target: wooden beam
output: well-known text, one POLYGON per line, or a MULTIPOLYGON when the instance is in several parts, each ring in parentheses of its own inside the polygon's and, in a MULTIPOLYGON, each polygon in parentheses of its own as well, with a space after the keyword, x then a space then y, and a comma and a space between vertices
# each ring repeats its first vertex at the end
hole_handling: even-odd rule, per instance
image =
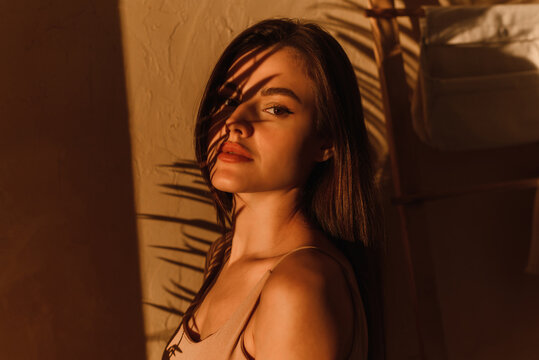
MULTIPOLYGON (((407 85, 397 23, 394 16, 378 16, 370 18, 375 46, 375 56, 379 72, 392 174, 394 197, 403 199, 406 194, 420 193, 421 175, 417 160, 412 123, 410 98, 411 90, 407 85)), ((426 227, 426 213, 423 204, 414 204, 396 203, 401 223, 401 240, 406 251, 405 257, 409 268, 409 286, 416 313, 418 338, 422 360, 447 360, 447 354, 441 312, 439 305, 436 276, 431 250, 430 241, 426 227)), ((397 14, 392 0, 370 0, 372 14, 392 13, 397 14)))

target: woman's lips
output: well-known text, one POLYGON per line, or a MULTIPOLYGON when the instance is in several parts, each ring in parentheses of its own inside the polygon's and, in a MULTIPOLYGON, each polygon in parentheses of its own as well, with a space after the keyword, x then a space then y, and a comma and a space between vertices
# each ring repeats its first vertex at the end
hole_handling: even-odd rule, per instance
POLYGON ((225 162, 247 162, 253 160, 249 152, 242 146, 236 143, 229 142, 225 142, 222 146, 218 154, 217 158, 225 162))
POLYGON ((240 155, 227 153, 218 153, 220 154, 216 157, 221 161, 233 163, 238 162, 248 162, 253 160, 240 155))

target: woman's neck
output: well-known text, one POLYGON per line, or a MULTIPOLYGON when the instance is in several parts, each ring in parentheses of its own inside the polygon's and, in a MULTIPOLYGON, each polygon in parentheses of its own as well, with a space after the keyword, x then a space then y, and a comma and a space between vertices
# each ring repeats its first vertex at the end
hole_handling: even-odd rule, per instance
POLYGON ((264 259, 279 255, 294 248, 313 242, 317 231, 310 226, 302 213, 294 212, 298 197, 298 189, 291 190, 259 193, 235 194, 237 215, 230 257, 228 263, 230 265, 238 261, 264 259))

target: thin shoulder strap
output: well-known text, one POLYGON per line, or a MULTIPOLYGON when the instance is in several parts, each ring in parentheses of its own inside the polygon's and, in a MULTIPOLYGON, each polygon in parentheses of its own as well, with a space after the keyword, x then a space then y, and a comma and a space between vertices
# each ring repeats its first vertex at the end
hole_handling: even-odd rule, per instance
POLYGON ((286 257, 298 251, 309 249, 315 249, 331 257, 340 264, 343 269, 347 267, 341 261, 327 251, 315 246, 301 246, 281 256, 281 258, 272 266, 270 270, 266 272, 252 290, 247 298, 229 321, 223 328, 218 335, 225 339, 229 339, 226 350, 222 353, 232 354, 232 352, 242 339, 246 325, 253 314, 258 304, 260 296, 266 282, 271 275, 271 273, 280 263, 286 257))
POLYGON ((270 272, 274 271, 274 270, 279 264, 284 259, 291 254, 304 249, 315 249, 331 257, 332 258, 343 267, 343 265, 340 260, 325 250, 319 247, 313 246, 303 246, 295 249, 289 252, 284 255, 274 264, 270 270, 270 272))
POLYGON ((289 255, 297 251, 307 249, 315 249, 332 258, 339 264, 347 281, 354 306, 354 314, 353 337, 354 339, 347 359, 367 359, 367 348, 368 344, 367 339, 367 335, 368 331, 365 319, 364 307, 362 299, 353 270, 349 264, 343 263, 341 259, 338 258, 329 252, 321 248, 314 246, 305 246, 294 249, 282 256, 271 269, 268 273, 270 274, 277 267, 281 261, 289 255))

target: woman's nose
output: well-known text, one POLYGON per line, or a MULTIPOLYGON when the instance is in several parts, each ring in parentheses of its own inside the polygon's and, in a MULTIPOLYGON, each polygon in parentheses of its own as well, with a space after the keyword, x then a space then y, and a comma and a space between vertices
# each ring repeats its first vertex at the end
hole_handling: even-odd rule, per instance
POLYGON ((242 137, 248 137, 252 135, 253 131, 253 127, 251 123, 248 119, 245 109, 241 109, 242 106, 240 104, 235 110, 228 118, 225 123, 225 127, 228 134, 229 132, 229 137, 235 136, 242 137))

